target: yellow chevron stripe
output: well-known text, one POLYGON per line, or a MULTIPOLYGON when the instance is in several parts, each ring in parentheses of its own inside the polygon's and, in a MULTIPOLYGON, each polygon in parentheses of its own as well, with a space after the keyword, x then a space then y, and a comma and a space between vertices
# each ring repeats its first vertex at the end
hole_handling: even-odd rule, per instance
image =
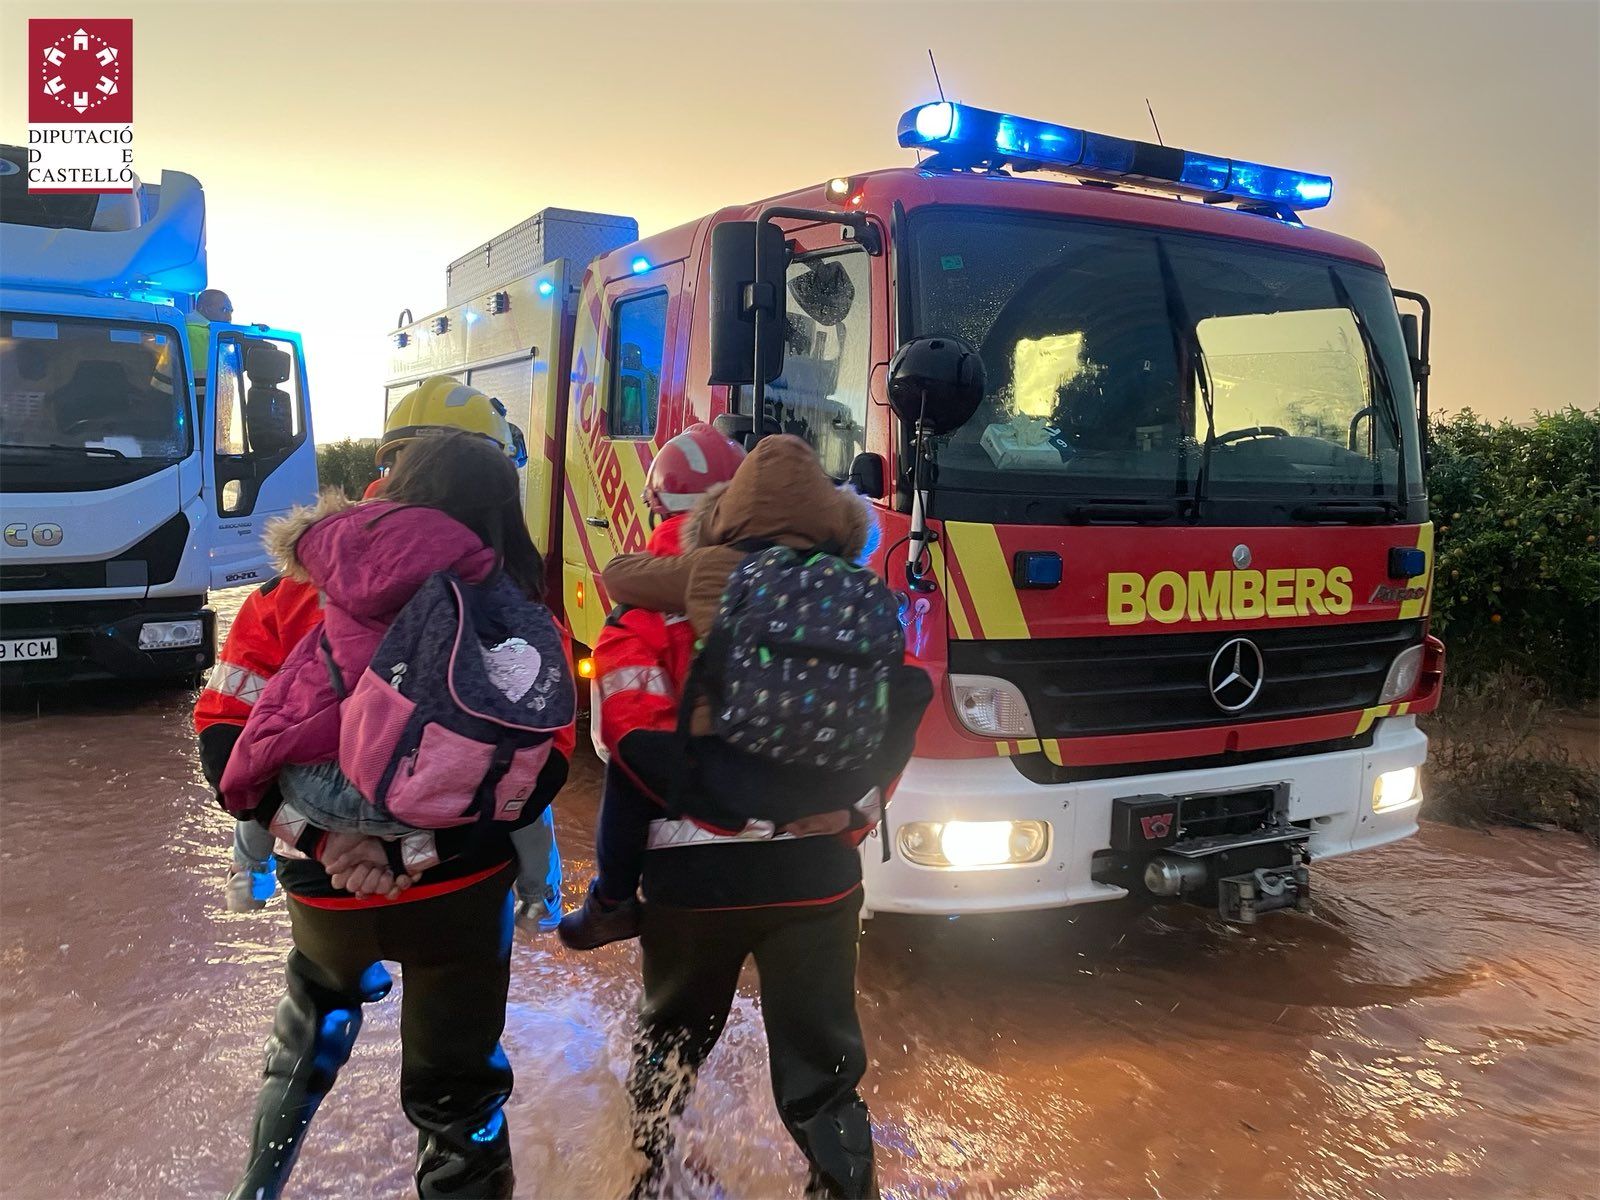
POLYGON ((1026 639, 1031 636, 1015 589, 1011 580, 1011 572, 993 525, 984 523, 946 522, 945 527, 956 560, 976 609, 976 618, 986 639, 1026 639))
POLYGON ((944 589, 944 595, 951 625, 957 640, 973 640, 971 621, 956 590, 950 583, 946 560, 941 544, 935 543, 932 549, 932 567, 936 578, 942 581, 944 589))
POLYGON ((1434 549, 1434 527, 1432 521, 1421 524, 1418 531, 1417 546, 1424 551, 1427 559, 1427 567, 1425 573, 1407 581, 1408 588, 1422 587, 1426 589, 1422 599, 1404 601, 1400 607, 1399 616, 1403 619, 1416 618, 1426 615, 1431 609, 1431 593, 1435 560, 1434 549))
POLYGON ((1367 732, 1371 727, 1375 720, 1389 715, 1394 706, 1386 704, 1364 709, 1352 736, 1359 736, 1367 732))
POLYGON ((1061 741, 1056 739, 1043 740, 1041 745, 1048 760, 1055 765, 1060 766, 1066 765, 1061 741))

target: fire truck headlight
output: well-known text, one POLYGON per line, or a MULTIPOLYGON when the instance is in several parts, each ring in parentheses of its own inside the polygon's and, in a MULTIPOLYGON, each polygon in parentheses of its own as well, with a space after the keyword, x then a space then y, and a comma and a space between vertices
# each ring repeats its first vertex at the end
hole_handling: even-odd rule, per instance
POLYGON ((963 726, 972 732, 993 738, 1031 738, 1035 736, 1035 727, 1027 701, 1018 687, 1009 681, 992 677, 954 674, 949 677, 955 713, 963 726))
POLYGON ((1373 811, 1379 813, 1389 811, 1420 802, 1422 798, 1419 782, 1419 773, 1417 767, 1408 767, 1380 774, 1375 781, 1372 801, 1373 811))
POLYGON ((1402 651, 1392 662, 1378 700, 1380 704, 1391 703, 1410 695, 1415 690, 1422 667, 1425 647, 1420 644, 1402 651))
POLYGON ((901 827, 898 836, 899 849, 904 857, 917 865, 942 868, 969 869, 1014 865, 1036 862, 1043 858, 1048 846, 1048 825, 1043 821, 1022 820, 1018 821, 980 821, 912 822, 901 827))

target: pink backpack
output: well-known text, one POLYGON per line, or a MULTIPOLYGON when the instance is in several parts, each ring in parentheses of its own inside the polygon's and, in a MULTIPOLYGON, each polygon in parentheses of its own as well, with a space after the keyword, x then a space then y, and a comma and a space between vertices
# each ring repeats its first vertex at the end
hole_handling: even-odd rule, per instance
POLYGON ((354 689, 347 691, 325 642, 323 655, 341 698, 339 765, 363 796, 396 821, 422 828, 443 828, 481 820, 514 821, 533 792, 550 753, 553 735, 575 720, 576 694, 563 639, 548 608, 530 600, 502 573, 474 586, 449 571, 432 575, 400 612, 354 689))

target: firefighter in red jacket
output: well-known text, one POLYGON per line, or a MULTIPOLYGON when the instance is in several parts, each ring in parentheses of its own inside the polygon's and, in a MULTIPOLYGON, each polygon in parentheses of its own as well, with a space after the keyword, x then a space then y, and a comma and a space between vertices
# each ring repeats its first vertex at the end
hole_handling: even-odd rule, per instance
MULTIPOLYGON (((781 1117, 811 1165, 808 1194, 852 1197, 874 1195, 870 1122, 856 1087, 867 1063, 855 1005, 855 965, 861 903, 859 845, 876 818, 865 810, 849 831, 833 835, 773 837, 773 829, 717 830, 687 819, 672 820, 660 809, 640 863, 627 863, 628 848, 607 845, 602 821, 596 848, 603 878, 641 876, 645 905, 629 914, 630 899, 599 913, 592 893, 583 910, 564 919, 563 930, 586 919, 612 923, 593 944, 640 931, 645 989, 630 1090, 635 1112, 635 1141, 648 1163, 634 1195, 659 1195, 672 1154, 674 1121, 688 1100, 687 1081, 719 1040, 746 956, 757 959, 775 1097, 781 1117)), ((652 804, 629 767, 630 734, 675 728, 679 696, 695 648, 687 619, 633 608, 613 612, 595 647, 594 701, 599 711, 599 737, 609 755, 604 804, 652 804)), ((644 500, 664 520, 651 534, 651 553, 676 555, 686 514, 703 492, 730 477, 740 457, 716 431, 700 424, 669 442, 653 461, 644 500)))
MULTIPOLYGON (((270 581, 250 594, 239 609, 204 690, 200 693, 194 713, 203 771, 216 787, 233 748, 260 693, 289 653, 320 620, 320 601, 316 588, 309 584, 282 578, 270 581)), ((235 821, 231 868, 225 884, 228 911, 245 911, 262 908, 275 891, 274 836, 258 821, 235 821)))

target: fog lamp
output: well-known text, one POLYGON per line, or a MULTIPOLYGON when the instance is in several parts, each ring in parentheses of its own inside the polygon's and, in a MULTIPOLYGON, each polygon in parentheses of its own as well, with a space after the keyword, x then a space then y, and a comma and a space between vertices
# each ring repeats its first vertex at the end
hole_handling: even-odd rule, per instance
POLYGON ((154 622, 142 624, 138 639, 138 645, 141 650, 161 650, 185 648, 199 645, 203 637, 203 627, 200 619, 165 622, 154 622))
POLYGON ((1390 811, 1420 802, 1422 797, 1419 785, 1419 773, 1417 767, 1408 767, 1380 774, 1375 781, 1372 802, 1373 810, 1378 813, 1390 811))
POLYGON ((1042 821, 1022 820, 1018 821, 984 821, 910 822, 900 828, 898 840, 901 853, 911 862, 924 866, 959 869, 969 869, 1036 862, 1043 858, 1048 844, 1048 825, 1042 821))
POLYGON ((955 713, 963 726, 972 732, 995 738, 1031 738, 1035 736, 1035 727, 1027 701, 1016 685, 1003 679, 972 675, 950 675, 950 683, 955 713))

